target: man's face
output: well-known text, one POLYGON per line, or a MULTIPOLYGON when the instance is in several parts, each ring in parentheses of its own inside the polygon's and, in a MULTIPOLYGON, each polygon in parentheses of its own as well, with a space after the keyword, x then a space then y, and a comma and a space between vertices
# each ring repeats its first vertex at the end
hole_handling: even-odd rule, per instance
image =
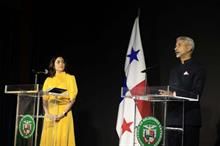
POLYGON ((180 58, 186 56, 184 55, 189 55, 189 53, 191 53, 192 48, 191 47, 186 41, 182 40, 177 40, 176 43, 175 51, 177 59, 178 58, 180 58))

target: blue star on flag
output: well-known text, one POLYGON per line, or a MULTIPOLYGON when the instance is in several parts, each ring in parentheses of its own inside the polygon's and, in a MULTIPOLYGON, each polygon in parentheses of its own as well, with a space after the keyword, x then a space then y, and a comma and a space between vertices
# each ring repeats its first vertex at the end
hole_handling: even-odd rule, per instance
POLYGON ((127 83, 127 79, 126 76, 123 82, 123 89, 122 87, 123 91, 123 96, 125 96, 128 90, 127 83))
POLYGON ((137 54, 138 54, 140 50, 135 51, 132 46, 131 54, 130 54, 126 56, 131 58, 130 59, 129 63, 130 65, 133 60, 137 60, 138 62, 137 54))

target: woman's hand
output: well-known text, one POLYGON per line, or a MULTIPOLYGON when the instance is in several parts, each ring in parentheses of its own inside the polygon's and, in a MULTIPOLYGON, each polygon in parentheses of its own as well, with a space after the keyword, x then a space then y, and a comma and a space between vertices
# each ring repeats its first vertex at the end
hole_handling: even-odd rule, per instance
POLYGON ((57 122, 63 118, 65 117, 65 113, 63 113, 56 116, 56 122, 57 122))
POLYGON ((62 114, 56 115, 50 114, 46 114, 45 117, 52 121, 56 121, 57 122, 66 116, 65 115, 64 113, 62 114))
POLYGON ((46 114, 45 117, 52 121, 55 121, 56 119, 56 115, 50 114, 46 114))

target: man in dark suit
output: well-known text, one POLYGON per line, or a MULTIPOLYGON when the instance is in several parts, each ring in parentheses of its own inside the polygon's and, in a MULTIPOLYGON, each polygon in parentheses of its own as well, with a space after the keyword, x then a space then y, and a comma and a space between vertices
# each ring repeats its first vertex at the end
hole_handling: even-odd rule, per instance
MULTIPOLYGON (((176 45, 175 49, 176 57, 181 60, 179 64, 171 70, 170 75, 169 81, 170 91, 169 93, 164 93, 167 92, 163 90, 159 90, 160 94, 170 94, 178 96, 188 97, 191 98, 195 98, 199 97, 199 101, 195 101, 175 102, 169 102, 167 109, 167 126, 174 127, 181 127, 183 120, 182 116, 183 110, 184 105, 184 135, 183 142, 184 146, 199 146, 199 139, 201 124, 201 120, 200 101, 206 78, 206 73, 204 68, 201 64, 196 61, 192 59, 192 54, 194 50, 195 45, 193 39, 189 37, 185 36, 181 36, 176 39, 176 45)), ((181 146, 182 142, 181 143, 182 137, 182 133, 175 130, 167 130, 167 142, 168 146, 181 146)))

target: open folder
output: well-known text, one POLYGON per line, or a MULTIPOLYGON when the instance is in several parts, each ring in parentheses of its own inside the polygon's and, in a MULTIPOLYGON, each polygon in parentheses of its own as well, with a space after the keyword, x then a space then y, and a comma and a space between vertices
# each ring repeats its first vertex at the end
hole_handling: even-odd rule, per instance
POLYGON ((66 91, 68 90, 61 88, 55 87, 50 89, 46 92, 53 94, 62 94, 66 91))

